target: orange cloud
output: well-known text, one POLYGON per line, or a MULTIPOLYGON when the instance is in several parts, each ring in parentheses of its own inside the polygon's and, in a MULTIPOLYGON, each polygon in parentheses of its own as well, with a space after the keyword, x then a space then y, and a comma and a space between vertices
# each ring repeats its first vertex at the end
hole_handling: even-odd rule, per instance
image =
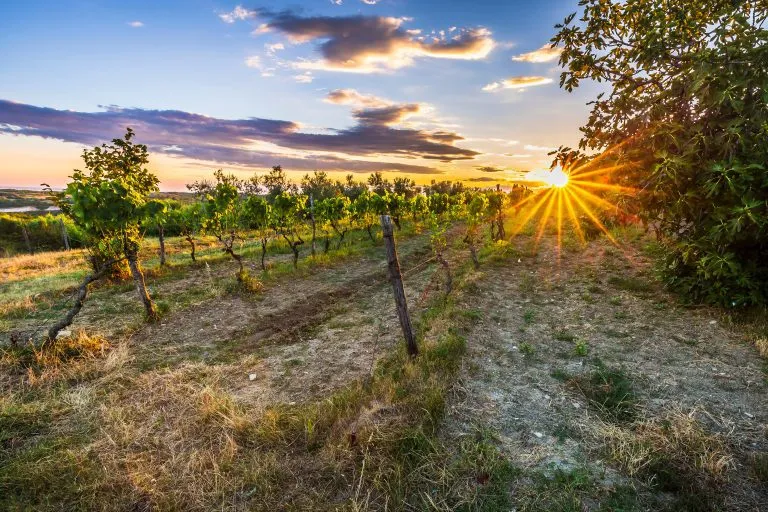
POLYGON ((530 87, 548 84, 554 82, 550 78, 538 76, 523 76, 519 77, 514 77, 491 83, 483 87, 482 90, 488 92, 496 92, 507 89, 522 89, 530 87))
POLYGON ((550 45, 545 45, 534 51, 518 55, 512 58, 513 61, 535 63, 541 63, 550 62, 558 59, 563 50, 562 48, 557 47, 553 47, 550 45))

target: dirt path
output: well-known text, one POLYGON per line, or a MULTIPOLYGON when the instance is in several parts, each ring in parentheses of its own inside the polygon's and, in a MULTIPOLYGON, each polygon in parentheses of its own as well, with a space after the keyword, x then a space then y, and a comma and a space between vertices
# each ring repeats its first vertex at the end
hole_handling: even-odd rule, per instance
MULTIPOLYGON (((223 386, 247 406, 312 400, 370 372, 374 361, 401 339, 386 271, 386 262, 376 250, 362 257, 321 269, 300 279, 287 277, 271 283, 261 292, 253 295, 234 293, 203 301, 184 310, 170 314, 160 325, 144 327, 132 337, 132 344, 143 349, 135 351, 142 367, 185 367, 196 372, 199 365, 214 365, 225 377, 223 386)), ((402 269, 406 276, 406 290, 414 319, 418 319, 435 271, 426 237, 418 236, 398 242, 402 269)))
MULTIPOLYGON (((489 427, 498 440, 502 451, 516 466, 532 470, 572 469, 587 466, 602 476, 601 486, 611 488, 620 483, 638 485, 606 461, 599 441, 609 427, 573 384, 599 366, 624 369, 638 398, 639 416, 646 419, 661 418, 671 412, 690 413, 710 431, 724 436, 735 461, 725 493, 724 510, 768 510, 768 491, 752 478, 747 467, 751 455, 768 450, 768 388, 757 351, 720 325, 706 310, 683 309, 651 282, 648 262, 635 249, 625 247, 626 254, 606 243, 595 242, 582 254, 564 253, 558 262, 557 252, 546 240, 536 256, 513 258, 486 271, 476 284, 480 291, 467 307, 482 312, 482 319, 468 336, 470 347, 459 390, 451 406, 445 436, 451 440, 470 433, 479 425, 489 427)), ((597 500, 584 509, 597 510, 601 502, 597 500)))

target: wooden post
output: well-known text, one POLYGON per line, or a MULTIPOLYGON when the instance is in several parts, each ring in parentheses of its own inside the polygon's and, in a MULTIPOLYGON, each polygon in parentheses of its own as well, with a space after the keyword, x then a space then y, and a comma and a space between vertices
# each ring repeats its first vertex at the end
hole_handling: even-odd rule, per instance
POLYGON ((61 231, 63 243, 64 244, 65 250, 69 251, 71 249, 67 230, 65 225, 62 219, 60 217, 59 219, 59 223, 61 231))
POLYGON ((408 352, 411 357, 418 355, 418 349, 414 335, 408 311, 406 297, 404 291, 402 279, 393 232, 392 221, 390 215, 381 215, 381 222, 387 255, 389 274, 393 289, 398 317, 402 328, 406 343, 408 352))
POLYGON ((22 224, 22 231, 23 237, 27 250, 30 254, 33 254, 33 249, 31 243, 31 242, 28 231, 26 225, 22 224))
POLYGON ((315 256, 316 252, 316 225, 314 211, 314 205, 313 194, 310 194, 309 200, 310 204, 310 213, 312 229, 311 252, 312 256, 315 256))

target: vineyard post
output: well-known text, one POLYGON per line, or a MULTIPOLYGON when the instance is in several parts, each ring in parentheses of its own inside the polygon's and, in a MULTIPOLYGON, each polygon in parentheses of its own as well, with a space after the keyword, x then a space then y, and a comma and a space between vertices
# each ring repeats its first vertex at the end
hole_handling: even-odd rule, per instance
POLYGON ((396 248, 394 237, 391 217, 388 215, 381 215, 381 221, 387 256, 389 274, 393 289, 397 312, 406 342, 408 352, 410 356, 414 356, 418 355, 418 349, 414 335, 408 311, 406 297, 404 291, 401 273, 396 248))
POLYGON ((22 232, 24 240, 27 250, 30 254, 33 254, 33 250, 30 239, 26 224, 22 224, 22 232))
POLYGON ((312 228, 311 253, 314 257, 316 253, 316 226, 314 210, 314 203, 313 194, 310 194, 309 200, 310 204, 310 213, 312 228))
POLYGON ((67 229, 62 219, 60 217, 59 219, 59 223, 61 231, 63 243, 65 248, 65 250, 69 251, 71 249, 68 234, 67 229))

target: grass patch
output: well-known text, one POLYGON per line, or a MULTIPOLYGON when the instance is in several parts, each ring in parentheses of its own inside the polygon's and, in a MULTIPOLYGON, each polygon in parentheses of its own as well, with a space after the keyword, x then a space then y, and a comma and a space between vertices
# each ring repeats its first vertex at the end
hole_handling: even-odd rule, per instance
POLYGON ((645 479, 653 488, 675 494, 677 503, 671 508, 675 510, 706 511, 721 509, 723 496, 721 491, 727 480, 727 472, 733 468, 733 456, 729 453, 725 440, 719 436, 707 433, 694 417, 693 413, 687 414, 678 411, 669 413, 663 417, 639 421, 627 427, 606 424, 602 426, 600 437, 606 454, 612 462, 619 464, 630 476, 645 479))
POLYGON ((608 283, 618 289, 638 293, 644 293, 651 292, 653 288, 652 284, 645 280, 633 277, 614 276, 609 277, 607 281, 608 283))
POLYGON ((634 392, 631 380, 623 368, 608 368, 598 361, 597 368, 587 375, 576 377, 568 381, 568 384, 576 389, 584 395, 594 407, 598 409, 606 418, 612 421, 630 421, 636 416, 638 400, 634 392))

